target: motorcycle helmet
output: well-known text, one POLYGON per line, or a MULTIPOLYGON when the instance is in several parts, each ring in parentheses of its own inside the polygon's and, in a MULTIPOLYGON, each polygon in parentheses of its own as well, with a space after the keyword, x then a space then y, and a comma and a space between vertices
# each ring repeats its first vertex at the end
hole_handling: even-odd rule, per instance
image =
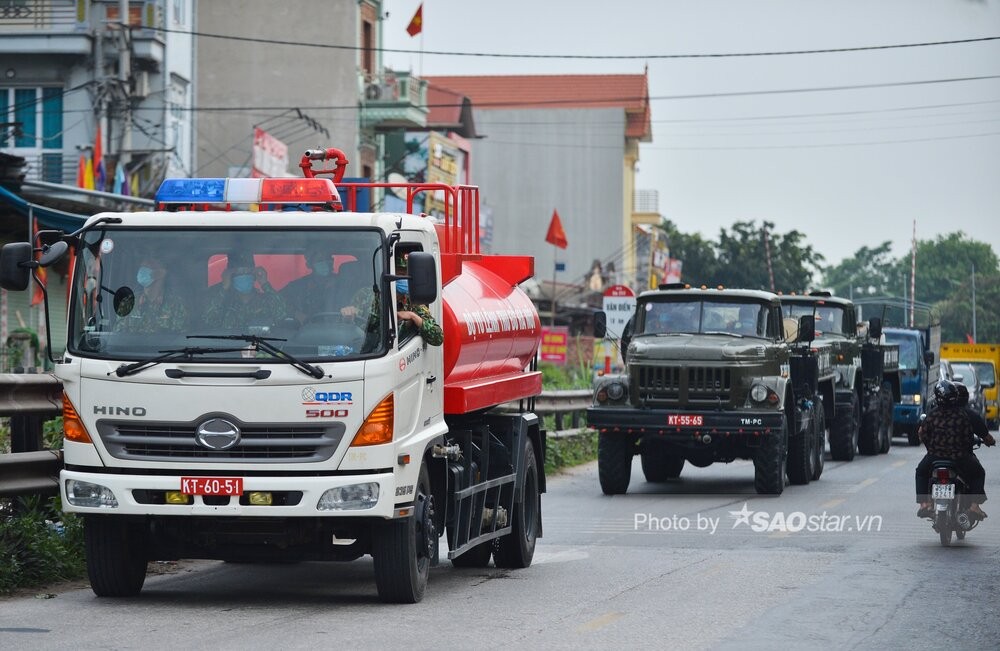
POLYGON ((953 407, 958 406, 960 398, 959 390, 954 383, 947 380, 941 380, 934 386, 934 394, 936 401, 939 406, 953 407))
POLYGON ((968 388, 965 384, 961 383, 956 383, 956 387, 959 395, 958 400, 958 406, 964 406, 968 405, 970 397, 968 388))

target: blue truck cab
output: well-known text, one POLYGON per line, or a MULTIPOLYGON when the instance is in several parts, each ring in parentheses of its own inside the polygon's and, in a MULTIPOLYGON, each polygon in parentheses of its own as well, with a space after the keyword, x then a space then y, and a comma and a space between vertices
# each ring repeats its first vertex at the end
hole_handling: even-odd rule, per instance
POLYGON ((906 436, 912 446, 919 443, 916 432, 921 416, 925 411, 928 400, 933 396, 933 388, 939 377, 939 363, 938 354, 940 343, 940 326, 931 326, 927 328, 884 328, 884 335, 887 343, 899 345, 900 392, 901 398, 894 408, 893 430, 894 436, 906 436))

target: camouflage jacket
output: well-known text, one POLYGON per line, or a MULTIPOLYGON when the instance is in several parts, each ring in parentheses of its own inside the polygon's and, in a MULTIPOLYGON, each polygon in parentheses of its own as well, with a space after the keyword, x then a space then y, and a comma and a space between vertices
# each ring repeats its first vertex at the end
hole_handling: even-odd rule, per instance
MULTIPOLYGON (((400 311, 412 311, 420 317, 422 324, 417 332, 428 345, 439 346, 443 344, 443 332, 441 327, 432 316, 428 306, 421 304, 415 304, 410 303, 408 296, 403 295, 401 304, 396 307, 400 311)), ((380 302, 374 299, 374 295, 370 288, 366 287, 357 291, 352 302, 360 315, 369 314, 367 328, 367 332, 374 332, 379 328, 380 302)), ((407 337, 414 326, 407 320, 399 324, 399 335, 401 339, 407 337)))
POLYGON ((157 300, 152 300, 144 293, 133 299, 134 307, 129 308, 123 303, 124 311, 129 312, 126 316, 119 318, 115 326, 116 331, 131 333, 182 332, 187 325, 188 311, 183 301, 179 297, 168 294, 162 296, 157 300))
POLYGON ((963 407, 939 407, 930 413, 918 428, 918 436, 925 446, 929 454, 939 457, 951 459, 956 459, 966 456, 972 452, 974 428, 963 407))
POLYGON ((270 326, 287 317, 284 300, 266 283, 261 291, 255 289, 250 293, 249 300, 244 301, 234 289, 220 290, 210 302, 204 313, 204 321, 207 326, 224 328, 231 330, 242 330, 249 326, 270 326))

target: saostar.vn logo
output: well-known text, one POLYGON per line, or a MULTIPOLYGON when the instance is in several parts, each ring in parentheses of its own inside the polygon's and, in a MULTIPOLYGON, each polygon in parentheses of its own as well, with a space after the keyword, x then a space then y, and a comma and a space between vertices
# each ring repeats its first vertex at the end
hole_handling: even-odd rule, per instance
POLYGON ((745 525, 754 533, 771 533, 775 532, 792 533, 806 532, 811 533, 837 533, 867 531, 881 531, 882 517, 878 515, 856 516, 824 513, 808 515, 800 511, 785 513, 780 511, 774 512, 750 510, 746 501, 740 511, 729 511, 730 516, 734 521, 732 529, 745 525))

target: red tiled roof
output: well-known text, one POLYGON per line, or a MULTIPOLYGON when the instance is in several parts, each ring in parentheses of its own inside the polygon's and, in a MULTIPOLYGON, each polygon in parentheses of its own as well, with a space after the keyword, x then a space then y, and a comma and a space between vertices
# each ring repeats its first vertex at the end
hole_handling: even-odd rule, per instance
POLYGON ((622 107, 626 112, 626 135, 646 141, 651 137, 647 75, 498 75, 476 76, 438 76, 424 77, 432 85, 453 91, 470 99, 477 110, 529 108, 587 108, 622 107))

